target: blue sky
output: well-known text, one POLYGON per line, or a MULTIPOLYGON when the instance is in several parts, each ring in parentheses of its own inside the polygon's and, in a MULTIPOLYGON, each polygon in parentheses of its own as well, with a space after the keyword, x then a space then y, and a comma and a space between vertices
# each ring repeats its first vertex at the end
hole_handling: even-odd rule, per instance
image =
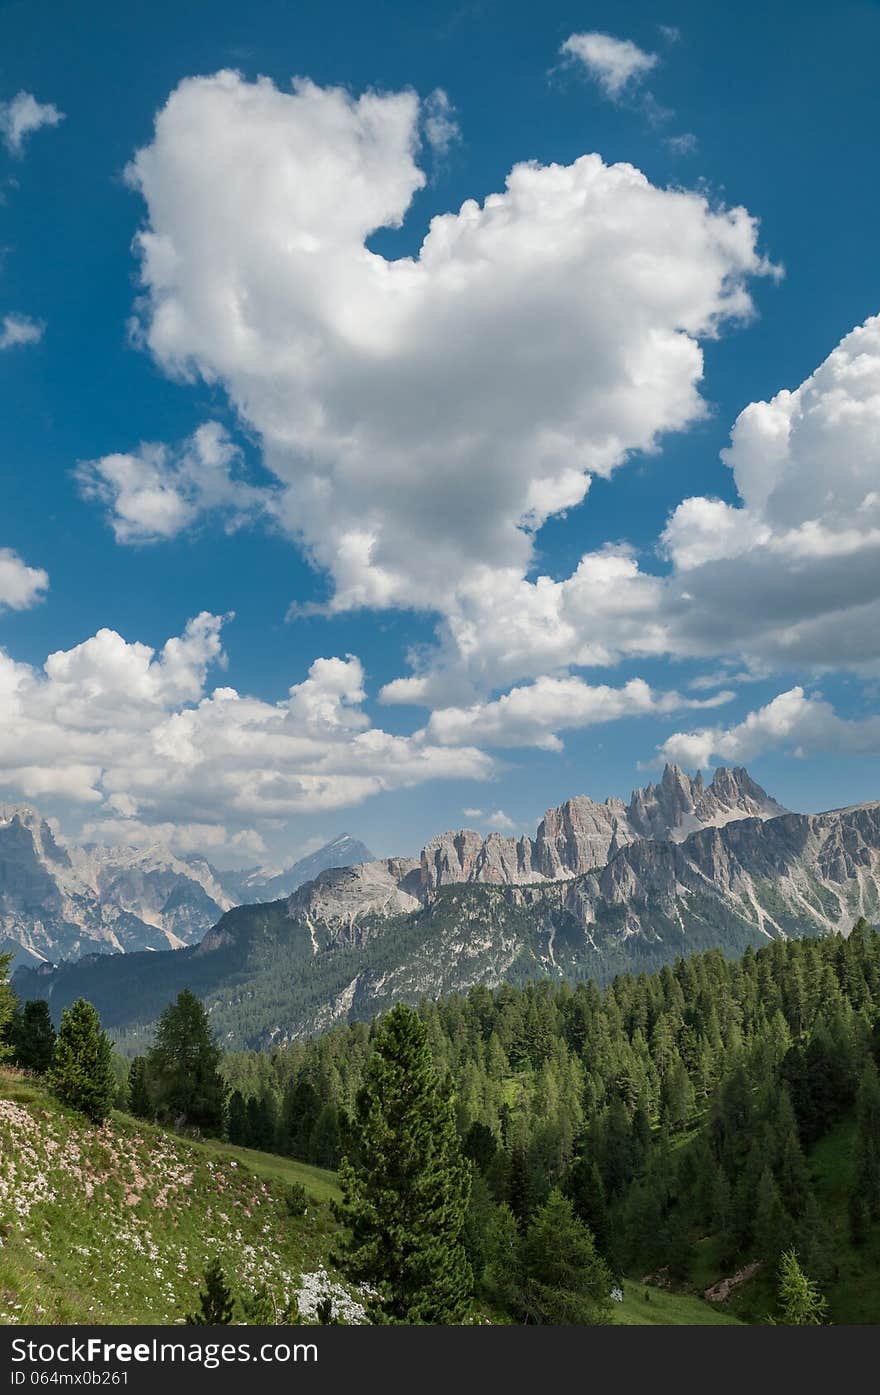
POLYGON ((0 546, 9 558, 0 633, 8 680, 0 683, 0 796, 29 799, 90 836, 139 840, 160 835, 224 861, 282 859, 345 826, 381 853, 412 852, 433 832, 463 824, 531 829, 546 807, 575 792, 626 795, 670 755, 688 766, 743 762, 786 805, 810 810, 877 797, 880 431, 876 152, 880 10, 875 4, 385 5, 250 4, 29 4, 0 4, 0 96, 10 136, 0 158, 0 319, 33 326, 33 339, 0 350, 0 546), (417 265, 418 285, 383 275, 418 254, 433 217, 450 214, 453 243, 417 265), (525 182, 491 222, 481 205, 522 161, 564 174, 525 182), (636 46, 644 67, 626 80, 604 50, 565 41, 598 33, 636 46), (10 123, 19 92, 64 115, 15 141, 10 123), (192 632, 183 657, 149 658, 200 613, 236 618, 192 632), (132 241, 144 228, 175 260, 169 281, 132 241), (210 695, 219 685, 255 702, 241 722, 210 695), (766 402, 746 419, 727 465, 719 457, 741 412, 766 402), (362 524, 378 538, 369 559, 351 551, 362 524), (218 86, 179 84, 227 69, 240 75, 218 86), (588 177, 565 173, 594 151, 604 163, 588 177), (226 333, 223 306, 236 306, 247 334, 226 333), (643 174, 636 186, 606 173, 620 161, 643 174), (381 130, 356 99, 376 92, 381 130), (525 499, 541 498, 528 542, 525 499), (376 197, 380 227, 356 207, 376 197), (139 149, 149 154, 134 177, 123 173, 139 149), (458 217, 465 200, 477 200, 477 222, 458 217), (294 74, 315 84, 290 100, 294 74), (582 556, 600 559, 573 585, 582 556), (106 629, 121 637, 78 649, 106 629), (807 384, 794 405, 775 396, 807 384))

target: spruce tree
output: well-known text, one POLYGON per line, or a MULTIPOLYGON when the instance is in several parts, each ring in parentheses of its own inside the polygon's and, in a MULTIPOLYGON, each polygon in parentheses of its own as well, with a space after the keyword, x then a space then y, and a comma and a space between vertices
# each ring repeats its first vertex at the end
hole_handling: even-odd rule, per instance
POLYGON ((226 1134, 230 1143, 241 1146, 246 1146, 248 1132, 247 1105, 240 1090, 234 1090, 230 1097, 228 1104, 226 1134))
POLYGON ((368 1284, 376 1293, 369 1305, 373 1319, 380 1322, 450 1324, 462 1322, 469 1316, 473 1281, 462 1238, 468 1209, 470 1166, 462 1156, 451 1097, 441 1085, 431 1057, 426 1028, 417 1013, 400 1004, 381 1023, 357 1098, 348 1154, 338 1170, 343 1200, 336 1213, 349 1232, 341 1248, 340 1262, 351 1279, 368 1284))
POLYGON ((768 1166, 761 1175, 755 1199, 754 1241, 759 1253, 771 1264, 776 1264, 782 1252, 790 1242, 792 1230, 791 1220, 786 1210, 777 1185, 768 1166))
POLYGON ((820 1325, 824 1322, 827 1305, 825 1299, 819 1294, 816 1284, 802 1271, 795 1250, 789 1249, 782 1254, 779 1267, 779 1302, 782 1313, 781 1322, 787 1325, 820 1325))
POLYGON ((594 1325, 606 1321, 610 1313, 612 1278, 608 1268, 596 1251, 592 1235, 575 1214, 571 1203, 558 1189, 554 1189, 544 1206, 537 1213, 521 1246, 522 1289, 522 1315, 526 1322, 550 1325, 594 1325))
POLYGON ((52 1022, 48 1003, 43 999, 28 1000, 16 1016, 13 1038, 14 1061, 18 1066, 42 1074, 48 1070, 53 1057, 56 1035, 52 1022))
POLYGON ((115 1100, 116 1082, 112 1067, 112 1045, 101 1026, 99 1016, 92 1004, 81 998, 64 1011, 51 1065, 47 1075, 48 1082, 61 1101, 86 1115, 94 1123, 102 1123, 108 1116, 115 1100))
POLYGON ((133 1059, 130 1066, 128 1081, 128 1108, 135 1117, 143 1119, 148 1119, 152 1117, 153 1109, 148 1080, 147 1065, 144 1057, 138 1056, 133 1059))
POLYGON ((147 1056, 149 1076, 154 1083, 156 1104, 159 1115, 177 1124, 198 1128, 208 1133, 222 1134, 224 1121, 226 1085, 218 1069, 221 1057, 203 1005, 187 988, 162 1012, 157 1025, 154 1043, 147 1056))
POLYGON ((520 1261, 521 1238, 516 1217, 509 1206, 505 1203, 494 1208, 487 1225, 484 1242, 484 1266, 481 1285, 489 1300, 512 1315, 518 1314, 522 1305, 522 1279, 520 1261))

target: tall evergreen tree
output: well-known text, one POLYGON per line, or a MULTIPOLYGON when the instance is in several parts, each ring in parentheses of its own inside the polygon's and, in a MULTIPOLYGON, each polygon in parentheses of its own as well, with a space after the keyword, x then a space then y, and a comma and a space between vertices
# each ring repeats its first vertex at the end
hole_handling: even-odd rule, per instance
POLYGON ((143 1119, 151 1119, 153 1112, 152 1096, 149 1089, 147 1065, 144 1056, 136 1056, 131 1062, 128 1079, 128 1108, 135 1117, 143 1119))
POLYGON ((413 1010, 400 1004, 387 1015, 376 1035, 363 1086, 358 1093, 349 1154, 342 1162, 338 1176, 344 1199, 336 1211, 349 1233, 341 1248, 340 1262, 351 1279, 369 1284, 376 1292, 369 1305, 375 1320, 400 1323, 458 1323, 468 1318, 473 1280, 462 1239, 468 1208, 471 1169, 461 1152, 451 1097, 441 1085, 431 1057, 425 1024, 413 1010))
POLYGON ((226 1087, 219 1070, 221 1057, 203 1005, 187 988, 162 1012, 157 1025, 154 1042, 147 1056, 149 1074, 154 1084, 156 1105, 161 1118, 219 1135, 223 1131, 226 1087))
POLYGON ((16 1015, 13 1037, 13 1050, 15 1063, 22 1068, 32 1070, 39 1074, 46 1073, 51 1063, 55 1046, 56 1034, 52 1022, 48 1003, 43 999, 28 1000, 16 1015))
POLYGON ((229 1098, 227 1116, 227 1136, 230 1143, 244 1147, 247 1143, 248 1131, 247 1106, 240 1090, 234 1090, 229 1098))
POLYGON ((116 1091, 116 1082, 112 1066, 112 1044, 102 1028, 97 1011, 92 1004, 81 998, 64 1011, 47 1079, 50 1086, 63 1102, 84 1114, 94 1123, 101 1123, 107 1118, 114 1103, 116 1091))

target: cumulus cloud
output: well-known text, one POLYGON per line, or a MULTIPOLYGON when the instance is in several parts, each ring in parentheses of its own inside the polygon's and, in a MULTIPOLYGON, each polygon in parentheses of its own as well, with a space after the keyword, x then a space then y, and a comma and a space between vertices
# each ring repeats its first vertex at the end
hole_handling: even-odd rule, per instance
POLYGON ((31 93, 21 90, 9 101, 0 103, 0 135, 10 153, 17 157, 22 155, 26 139, 42 127, 58 125, 64 118, 64 114, 50 103, 40 103, 31 93))
POLYGON ((585 727, 631 716, 662 715, 684 708, 716 707, 730 700, 734 694, 725 691, 703 700, 686 698, 675 692, 657 693, 642 679, 633 679, 620 688, 603 685, 590 685, 577 676, 555 678, 543 676, 531 685, 513 688, 495 701, 475 704, 466 708, 442 708, 433 712, 427 726, 427 737, 447 746, 470 742, 503 747, 530 746, 559 751, 562 747, 557 731, 585 727))
POLYGON ((93 808, 90 825, 123 841, 142 841, 145 828, 190 827, 192 847, 226 847, 255 846, 262 827, 294 814, 350 806, 384 790, 411 787, 434 778, 482 779, 492 774, 492 761, 478 749, 444 749, 421 734, 396 736, 371 725, 361 708, 366 696, 363 670, 357 657, 318 659, 282 701, 270 702, 242 695, 230 687, 207 688, 208 672, 223 660, 220 617, 204 613, 190 621, 182 635, 168 640, 159 652, 106 628, 74 648, 49 655, 41 671, 0 652, 0 790, 29 799, 56 798, 93 808), (225 830, 210 840, 200 830, 200 825, 225 830))
POLYGON ((484 689, 578 665, 612 665, 624 657, 739 658, 741 675, 765 675, 776 667, 847 668, 875 673, 880 663, 880 315, 849 333, 823 364, 800 387, 747 407, 737 419, 725 460, 732 470, 738 502, 700 496, 684 500, 671 515, 658 546, 672 568, 667 574, 646 570, 634 551, 621 545, 585 555, 570 577, 526 579, 516 569, 489 571, 457 592, 455 604, 441 624, 436 652, 421 656, 415 672, 386 686, 385 701, 459 705, 484 689))
POLYGON ((0 323, 0 351, 20 346, 37 343, 41 340, 44 332, 44 326, 24 315, 11 313, 5 315, 0 323))
POLYGON ((606 95, 613 100, 618 99, 625 90, 638 82, 658 64, 657 55, 643 50, 630 40, 622 40, 598 31, 572 34, 562 45, 560 51, 563 56, 580 62, 590 76, 595 80, 606 95))
POLYGON ((298 79, 290 92, 225 72, 180 83, 157 116, 153 141, 134 157, 128 177, 145 199, 149 219, 138 240, 143 284, 141 338, 167 372, 223 385, 246 425, 260 434, 266 463, 282 484, 276 516, 333 581, 332 609, 394 605, 457 612, 457 594, 488 571, 524 576, 532 562, 534 533, 547 518, 582 502, 592 473, 609 474, 634 452, 654 449, 664 432, 683 429, 703 415, 701 340, 752 311, 746 283, 769 268, 756 250, 756 223, 744 209, 715 209, 700 194, 654 188, 639 170, 586 155, 568 166, 517 165, 502 192, 433 219, 418 255, 391 261, 366 249, 371 232, 400 225, 425 177, 415 161, 424 109, 414 93, 351 95, 298 79))
POLYGON ((880 715, 853 721, 840 718, 832 706, 819 695, 806 696, 804 688, 798 686, 780 694, 764 707, 751 711, 743 721, 730 728, 716 727, 672 734, 661 746, 658 759, 676 762, 691 768, 704 768, 717 762, 740 763, 750 761, 767 750, 782 746, 799 755, 823 752, 848 753, 877 753, 880 749, 880 715))
POLYGON ((0 614, 5 609, 23 610, 31 607, 43 599, 49 584, 48 574, 45 570, 28 566, 11 548, 0 548, 0 614))
POLYGON ((142 444, 136 452, 111 454, 79 465, 75 473, 83 496, 103 503, 118 543, 153 543, 171 538, 195 525, 205 515, 212 512, 225 517, 227 528, 234 528, 270 508, 271 492, 252 486, 233 474, 240 462, 240 453, 221 424, 209 421, 198 428, 176 452, 161 444, 142 444))

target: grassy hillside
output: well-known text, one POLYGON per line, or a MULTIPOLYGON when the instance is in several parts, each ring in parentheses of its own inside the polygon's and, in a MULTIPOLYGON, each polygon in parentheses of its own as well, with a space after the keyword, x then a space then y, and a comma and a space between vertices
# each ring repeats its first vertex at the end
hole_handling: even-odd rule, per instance
POLYGON ((623 1281, 624 1301, 614 1307, 613 1322, 620 1325, 741 1325, 741 1321, 725 1307, 708 1303, 696 1294, 671 1292, 661 1288, 631 1281, 623 1281))
MULTIPOLYGON (((327 1267, 335 1226, 326 1200, 334 1191, 332 1174, 287 1160, 211 1143, 195 1145, 117 1113, 99 1130, 65 1110, 33 1081, 9 1071, 1 1071, 0 1084, 0 1323, 174 1323, 197 1304, 197 1294, 206 1260, 218 1253, 235 1287, 249 1291, 265 1283, 281 1303, 310 1276, 327 1267), (301 1180, 312 1198, 306 1216, 291 1219, 284 1200, 288 1183, 301 1180)), ((309 1289, 321 1288, 321 1280, 310 1279, 309 1289)))

